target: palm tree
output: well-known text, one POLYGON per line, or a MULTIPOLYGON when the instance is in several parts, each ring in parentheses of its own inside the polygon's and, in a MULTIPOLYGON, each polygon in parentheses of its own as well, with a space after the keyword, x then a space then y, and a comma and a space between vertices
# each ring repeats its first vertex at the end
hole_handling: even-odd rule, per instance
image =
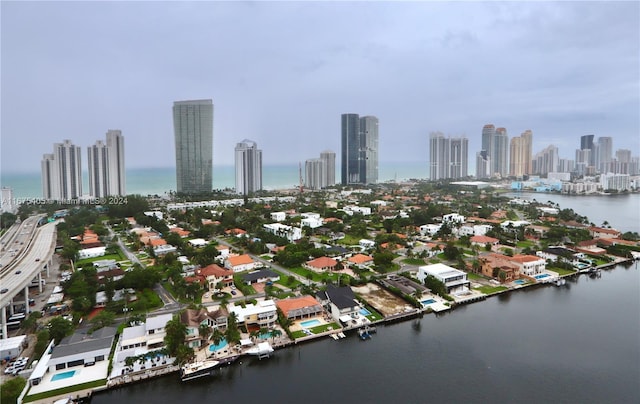
POLYGON ((260 333, 260 331, 259 330, 255 330, 250 333, 250 337, 255 343, 255 340, 259 337, 260 333))
POLYGON ((214 344, 214 345, 218 345, 224 338, 224 333, 222 332, 217 328, 215 328, 211 334, 211 339, 214 344))
POLYGON ((201 337, 201 344, 207 341, 209 337, 211 334, 211 328, 206 324, 200 324, 198 328, 199 334, 201 337))
POLYGON ((273 329, 269 332, 271 333, 272 341, 273 343, 275 340, 275 338, 279 337, 282 335, 282 331, 276 328, 277 329, 273 329))

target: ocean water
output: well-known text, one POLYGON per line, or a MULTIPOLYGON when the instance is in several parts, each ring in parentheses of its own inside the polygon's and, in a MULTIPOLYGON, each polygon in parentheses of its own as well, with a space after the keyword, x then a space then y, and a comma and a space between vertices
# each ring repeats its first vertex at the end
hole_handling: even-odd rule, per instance
MULTIPOLYGON (((176 173, 174 167, 158 167, 156 168, 138 168, 126 170, 126 194, 161 195, 176 190, 176 173)), ((0 177, 0 186, 13 188, 14 198, 41 198, 42 194, 41 176, 40 172, 20 173, 1 172, 0 177)), ((299 167, 296 163, 285 165, 269 165, 263 167, 263 187, 267 190, 293 188, 299 186, 299 167)), ((423 179, 428 177, 427 164, 423 162, 402 162, 400 163, 381 163, 379 170, 379 181, 403 180, 413 178, 419 178, 423 179)), ((235 185, 235 169, 233 165, 213 166, 213 189, 233 189, 235 185)), ((88 179, 86 171, 83 177, 83 193, 88 194, 88 179)), ((336 181, 340 180, 338 167, 336 181)))

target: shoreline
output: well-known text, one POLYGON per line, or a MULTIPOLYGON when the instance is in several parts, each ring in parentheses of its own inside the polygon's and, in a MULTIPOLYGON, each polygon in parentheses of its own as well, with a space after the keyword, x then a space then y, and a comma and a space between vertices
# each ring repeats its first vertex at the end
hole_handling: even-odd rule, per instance
MULTIPOLYGON (((441 314, 447 314, 453 311, 459 306, 464 306, 480 302, 494 296, 500 296, 506 293, 515 292, 521 290, 528 290, 549 286, 557 286, 550 282, 538 282, 515 287, 509 287, 508 289, 496 292, 476 298, 460 302, 452 305, 450 309, 443 312, 438 312, 432 311, 428 308, 419 309, 399 315, 394 315, 378 320, 371 322, 370 326, 375 327, 380 325, 391 326, 397 323, 404 322, 417 318, 421 318, 425 315, 434 314, 437 318, 441 314)), ((310 343, 332 334, 336 334, 342 332, 348 333, 347 337, 357 336, 357 327, 344 328, 327 331, 309 336, 272 345, 275 350, 282 350, 304 344, 310 343)), ((131 375, 130 380, 123 383, 109 384, 92 389, 85 397, 90 398, 92 394, 99 394, 102 392, 126 387, 134 383, 140 383, 145 381, 154 380, 160 377, 167 377, 179 372, 180 367, 176 366, 172 366, 172 370, 158 374, 141 376, 135 378, 131 375)), ((621 259, 621 260, 604 264, 586 269, 577 271, 569 274, 559 275, 559 279, 572 278, 578 277, 581 275, 589 275, 595 272, 603 270, 612 270, 619 265, 631 264, 635 261, 632 259, 621 259)), ((251 355, 243 353, 238 358, 238 360, 251 355)), ((225 367, 234 365, 229 363, 225 367)), ((161 369, 157 369, 153 372, 157 372, 161 369)))

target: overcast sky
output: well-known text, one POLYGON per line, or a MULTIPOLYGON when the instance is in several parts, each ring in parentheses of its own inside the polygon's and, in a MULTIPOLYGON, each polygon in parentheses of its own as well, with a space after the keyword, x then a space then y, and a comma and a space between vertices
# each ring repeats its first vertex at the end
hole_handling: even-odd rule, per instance
POLYGON ((177 100, 212 98, 214 103, 214 164, 233 164, 234 144, 246 138, 256 141, 263 150, 263 164, 294 163, 317 157, 325 148, 340 153, 340 114, 350 112, 379 117, 380 162, 428 161, 428 132, 435 131, 469 138, 470 171, 474 170, 483 124, 490 123, 506 127, 511 137, 531 128, 534 135, 534 154, 551 143, 559 147, 561 157, 574 158, 580 135, 613 136, 613 149, 628 148, 637 156, 640 150, 640 2, 534 2, 526 3, 468 2, 259 2, 247 3, 227 2, 161 3, 142 2, 1 2, 1 170, 39 172, 42 154, 52 152, 52 144, 68 138, 83 148, 83 164, 86 169, 86 147, 104 139, 107 129, 121 129, 125 138, 127 167, 175 166, 172 103, 177 100))

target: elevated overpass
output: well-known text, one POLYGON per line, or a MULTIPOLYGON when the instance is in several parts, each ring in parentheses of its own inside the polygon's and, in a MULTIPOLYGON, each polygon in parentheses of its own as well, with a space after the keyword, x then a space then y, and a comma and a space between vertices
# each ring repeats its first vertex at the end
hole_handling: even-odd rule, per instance
POLYGON ((7 245, 3 245, 4 249, 3 254, 0 260, 2 264, 0 271, 0 312, 3 338, 7 338, 7 314, 6 310, 7 306, 11 315, 14 310, 14 299, 20 294, 24 293, 25 315, 29 313, 29 287, 36 278, 40 292, 42 292, 42 282, 41 273, 46 270, 48 275, 56 245, 56 222, 48 223, 38 228, 37 224, 43 216, 34 216, 24 221, 21 226, 19 233, 12 235, 18 239, 12 239, 11 244, 15 244, 9 249, 7 245), (18 244, 22 248, 17 248, 18 244))

